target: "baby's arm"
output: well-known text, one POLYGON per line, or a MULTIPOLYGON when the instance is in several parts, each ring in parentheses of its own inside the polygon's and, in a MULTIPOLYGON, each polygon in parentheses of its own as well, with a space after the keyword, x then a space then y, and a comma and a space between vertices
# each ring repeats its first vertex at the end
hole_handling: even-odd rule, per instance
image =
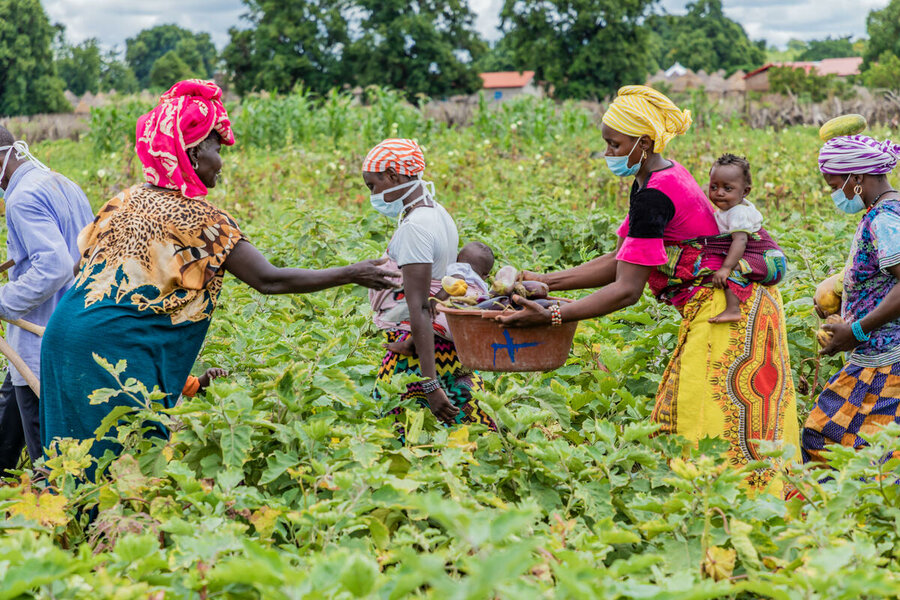
POLYGON ((717 288, 725 289, 727 280, 738 263, 743 256, 749 239, 749 233, 742 231, 736 231, 731 234, 732 240, 730 247, 722 266, 713 276, 713 283, 717 288))

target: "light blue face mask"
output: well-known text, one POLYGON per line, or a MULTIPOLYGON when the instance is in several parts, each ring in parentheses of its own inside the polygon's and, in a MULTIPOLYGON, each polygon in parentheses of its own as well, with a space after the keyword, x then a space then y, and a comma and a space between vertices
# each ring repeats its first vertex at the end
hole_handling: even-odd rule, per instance
POLYGON ((370 195, 370 202, 374 209, 389 218, 397 218, 403 210, 404 206, 404 200, 409 197, 419 184, 424 185, 426 195, 434 196, 434 191, 433 184, 420 179, 415 179, 410 181, 385 190, 379 193, 370 195), (397 191, 408 187, 408 191, 399 198, 391 202, 386 202, 384 198, 385 194, 397 191))
POLYGON ((858 193, 852 199, 847 197, 843 190, 852 175, 849 174, 842 187, 836 190, 832 194, 832 199, 837 209, 843 212, 850 214, 857 213, 865 209, 865 203, 858 193))
POLYGON ((639 170, 642 164, 642 160, 640 160, 634 165, 630 167, 628 166, 628 162, 632 153, 637 146, 640 140, 640 137, 635 143, 631 151, 625 156, 606 156, 605 159, 610 170, 616 175, 620 177, 626 177, 635 175, 639 170))

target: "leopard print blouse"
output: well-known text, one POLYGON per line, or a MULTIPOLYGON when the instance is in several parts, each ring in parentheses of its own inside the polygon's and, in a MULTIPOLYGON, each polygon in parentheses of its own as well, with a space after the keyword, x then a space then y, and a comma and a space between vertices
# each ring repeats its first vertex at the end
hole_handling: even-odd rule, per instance
POLYGON ((177 191, 151 189, 143 185, 137 185, 123 191, 104 205, 95 218, 79 235, 78 242, 82 255, 81 267, 74 285, 85 286, 85 307, 108 298, 117 304, 130 303, 139 310, 169 315, 173 324, 210 319, 222 287, 223 271, 222 266, 230 252, 244 236, 231 216, 202 198, 189 199, 177 191))

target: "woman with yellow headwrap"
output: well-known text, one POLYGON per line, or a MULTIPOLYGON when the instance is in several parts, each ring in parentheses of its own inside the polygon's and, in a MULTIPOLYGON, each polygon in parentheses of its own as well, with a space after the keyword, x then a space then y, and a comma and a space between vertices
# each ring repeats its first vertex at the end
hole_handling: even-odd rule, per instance
MULTIPOLYGON (((724 291, 713 288, 710 280, 725 258, 721 252, 710 250, 707 241, 719 233, 708 197, 684 166, 661 155, 673 138, 686 132, 691 123, 690 111, 682 111, 666 96, 646 86, 625 86, 602 118, 602 133, 607 145, 605 157, 609 167, 617 176, 634 176, 628 215, 617 231, 619 238, 616 250, 572 269, 547 274, 525 273, 528 278, 546 282, 552 291, 601 287, 599 291, 561 308, 546 309, 521 298, 527 309, 498 319, 509 327, 580 320, 605 315, 637 303, 648 284, 658 301, 673 305, 683 317, 677 346, 664 373, 651 419, 661 426, 660 432, 679 434, 695 442, 705 437, 721 438, 729 443, 728 458, 736 469, 762 458, 755 441, 765 440, 799 446, 795 399, 790 368, 781 299, 776 287, 750 282, 741 290, 741 322, 713 325, 708 321, 725 307, 724 291)), ((779 464, 750 472, 748 482, 753 489, 782 494, 782 483, 776 475, 779 464)))

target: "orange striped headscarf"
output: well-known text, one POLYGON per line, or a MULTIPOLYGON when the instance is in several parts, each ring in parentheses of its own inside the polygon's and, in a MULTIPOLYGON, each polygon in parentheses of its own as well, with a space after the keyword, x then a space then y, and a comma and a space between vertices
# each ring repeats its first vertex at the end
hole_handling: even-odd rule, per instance
POLYGON ((420 176, 425 169, 426 165, 423 153, 416 141, 408 139, 391 138, 383 141, 370 150, 363 162, 362 172, 383 172, 388 168, 392 168, 397 173, 415 177, 420 176))
POLYGON ((637 137, 647 135, 655 141, 654 152, 662 152, 671 139, 686 132, 692 122, 690 111, 682 111, 665 95, 649 87, 641 85, 632 85, 619 88, 617 96, 601 119, 604 124, 624 134, 637 137))

